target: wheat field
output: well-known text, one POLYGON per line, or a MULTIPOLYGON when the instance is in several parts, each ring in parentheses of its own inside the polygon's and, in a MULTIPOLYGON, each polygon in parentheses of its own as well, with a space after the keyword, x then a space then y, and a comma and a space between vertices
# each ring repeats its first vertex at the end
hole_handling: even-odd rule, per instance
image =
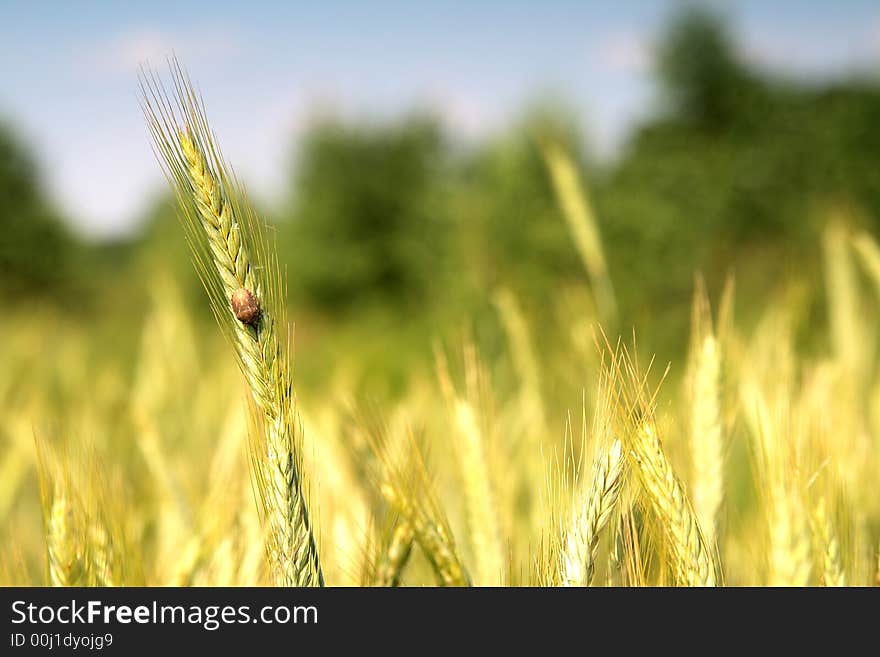
POLYGON ((756 321, 740 322, 734 276, 714 299, 695 273, 688 355, 681 363, 639 350, 639 328, 619 325, 613 287, 589 198, 565 150, 550 140, 541 144, 547 169, 585 272, 578 292, 547 299, 546 313, 527 314, 510 288, 494 290, 491 303, 505 340, 485 351, 470 337, 435 336, 423 346, 435 365, 428 371, 414 369, 400 395, 378 401, 351 388, 344 360, 311 365, 333 372, 331 389, 300 389, 293 364, 315 357, 293 339, 296 308, 286 308, 285 273, 270 236, 220 152, 202 103, 182 69, 175 64, 168 89, 149 71, 142 76, 143 106, 157 155, 177 198, 181 217, 180 241, 187 240, 216 323, 201 322, 173 277, 160 270, 146 270, 150 300, 136 342, 128 349, 113 349, 113 312, 74 324, 50 308, 0 315, 0 529, 0 583, 7 585, 556 586, 864 586, 880 584, 880 411, 876 332, 880 321, 880 247, 872 236, 852 228, 844 213, 830 210, 821 248, 824 291, 793 284, 768 288, 756 321), (536 337, 541 322, 554 322, 562 363, 536 337), (805 314, 806 300, 821 294, 826 301, 821 318, 805 314), (816 346, 798 338, 806 322, 823 338, 816 346))

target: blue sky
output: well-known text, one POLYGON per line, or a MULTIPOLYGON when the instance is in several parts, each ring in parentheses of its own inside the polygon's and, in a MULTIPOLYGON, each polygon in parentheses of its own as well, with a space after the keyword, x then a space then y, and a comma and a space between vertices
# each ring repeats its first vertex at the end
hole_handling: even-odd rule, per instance
MULTIPOLYGON (((612 156, 634 121, 650 110, 654 96, 650 75, 651 47, 678 2, 651 0, 610 3, 545 0, 541 2, 279 2, 230 3, 219 0, 188 2, 0 2, 0 118, 12 124, 36 151, 50 192, 80 230, 95 237, 128 232, 164 182, 153 158, 137 102, 137 64, 148 60, 164 71, 164 56, 174 50, 202 89, 212 121, 226 155, 256 194, 270 200, 280 198, 294 142, 315 112, 328 110, 347 119, 392 117, 413 108, 433 108, 457 135, 476 140, 503 129, 528 103, 549 94, 563 99, 583 117, 585 132, 598 152, 612 156)), ((816 2, 733 0, 714 3, 730 16, 742 55, 763 66, 809 78, 827 77, 880 64, 880 4, 875 0, 816 2)))

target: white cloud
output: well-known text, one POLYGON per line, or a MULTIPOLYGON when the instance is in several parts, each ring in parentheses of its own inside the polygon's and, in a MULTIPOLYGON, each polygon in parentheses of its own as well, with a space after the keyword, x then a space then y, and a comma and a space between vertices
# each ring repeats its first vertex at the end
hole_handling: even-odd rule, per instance
POLYGON ((648 71, 652 61, 652 50, 650 42, 646 37, 635 32, 618 32, 609 34, 600 39, 590 53, 601 65, 611 72, 615 73, 640 74, 648 71))
POLYGON ((229 30, 221 28, 207 28, 192 30, 169 31, 150 28, 139 28, 130 31, 119 33, 104 43, 85 52, 81 60, 89 70, 118 74, 129 74, 137 70, 142 63, 161 64, 174 53, 191 64, 210 60, 215 62, 227 59, 240 52, 240 42, 229 30))
POLYGON ((493 106, 476 96, 460 90, 438 85, 431 88, 422 93, 419 99, 421 105, 436 112, 454 133, 470 138, 480 137, 491 131, 498 123, 500 119, 498 106, 493 106))

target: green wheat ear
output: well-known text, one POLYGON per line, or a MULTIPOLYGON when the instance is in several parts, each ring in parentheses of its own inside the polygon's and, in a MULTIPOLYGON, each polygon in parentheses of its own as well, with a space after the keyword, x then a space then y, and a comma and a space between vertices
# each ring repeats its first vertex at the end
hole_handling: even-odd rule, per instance
POLYGON ((255 408, 251 445, 255 488, 259 509, 266 525, 267 554, 276 584, 302 586, 323 585, 323 578, 307 507, 305 482, 302 477, 299 423, 291 377, 290 349, 286 340, 280 340, 275 327, 288 332, 284 311, 284 284, 274 247, 267 236, 265 225, 255 216, 242 186, 223 159, 208 125, 202 101, 177 60, 170 63, 174 91, 169 95, 153 73, 144 71, 141 75, 143 108, 157 156, 176 194, 182 221, 197 271, 208 294, 216 320, 233 345, 238 364, 248 384, 255 408))

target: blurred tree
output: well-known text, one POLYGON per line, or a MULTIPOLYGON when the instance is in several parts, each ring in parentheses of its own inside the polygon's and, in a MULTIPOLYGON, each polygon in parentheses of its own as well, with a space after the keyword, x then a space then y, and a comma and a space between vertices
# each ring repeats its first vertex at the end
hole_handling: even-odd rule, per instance
POLYGON ((681 119, 690 120, 710 128, 729 125, 731 121, 741 118, 744 97, 750 95, 753 86, 749 74, 737 59, 732 42, 721 20, 706 10, 689 9, 673 20, 658 53, 657 68, 665 90, 677 114, 681 119))
POLYGON ((438 124, 429 118, 414 117, 395 125, 357 127, 326 121, 315 125, 304 139, 298 165, 292 221, 281 229, 290 270, 291 285, 300 288, 311 302, 325 309, 336 310, 369 301, 404 302, 418 300, 438 291, 442 279, 448 229, 444 193, 448 156, 438 124))
POLYGON ((135 265, 141 273, 139 279, 150 282, 158 279, 161 284, 171 280, 179 289, 189 308, 200 311, 203 317, 210 316, 210 307, 206 300, 202 284, 191 257, 190 249, 185 238, 185 232, 179 222, 177 201, 171 193, 166 193, 156 199, 143 216, 141 232, 133 246, 132 252, 128 256, 129 264, 135 265))
POLYGON ((39 186, 36 166, 22 144, 18 142, 10 128, 0 125, 0 293, 12 298, 39 295, 59 296, 71 289, 71 278, 75 272, 74 264, 78 250, 77 243, 63 225, 39 186))
POLYGON ((729 270, 736 269, 740 290, 748 295, 792 270, 809 277, 818 273, 804 264, 816 258, 823 216, 815 210, 830 201, 859 207, 875 218, 880 217, 880 89, 875 83, 850 80, 827 87, 798 84, 752 70, 741 62, 719 18, 703 12, 682 14, 674 20, 660 49, 659 73, 664 96, 672 100, 666 113, 647 121, 634 132, 623 156, 598 189, 598 209, 609 248, 611 271, 628 320, 684 345, 686 322, 668 322, 666 317, 687 317, 681 310, 689 303, 694 271, 702 271, 716 290, 729 270))
POLYGON ((499 285, 511 286, 528 302, 543 301, 547 292, 563 279, 585 275, 568 228, 562 216, 539 145, 539 139, 550 136, 583 164, 582 141, 569 114, 562 109, 541 107, 529 110, 520 122, 498 137, 473 151, 461 167, 455 215, 458 239, 458 250, 466 255, 472 277, 472 289, 484 299, 499 285))
POLYGON ((875 82, 850 79, 827 85, 789 81, 751 66, 741 57, 722 19, 700 10, 676 15, 658 49, 657 74, 665 104, 634 131, 621 156, 605 169, 585 166, 584 142, 568 112, 539 110, 485 143, 458 152, 449 146, 436 123, 420 117, 389 125, 353 126, 327 121, 315 125, 302 142, 289 222, 278 224, 292 291, 312 305, 333 311, 378 302, 384 309, 418 302, 421 318, 432 300, 457 317, 485 306, 496 286, 510 286, 525 305, 535 308, 571 280, 584 280, 583 268, 558 205, 535 139, 548 130, 581 163, 588 192, 594 202, 621 314, 621 330, 637 324, 664 349, 685 346, 694 272, 704 273, 711 291, 718 290, 730 269, 736 270, 740 291, 748 296, 797 267, 806 277, 818 274, 803 264, 816 257, 822 216, 815 210, 831 201, 863 208, 868 216, 880 216, 880 92, 875 82))

